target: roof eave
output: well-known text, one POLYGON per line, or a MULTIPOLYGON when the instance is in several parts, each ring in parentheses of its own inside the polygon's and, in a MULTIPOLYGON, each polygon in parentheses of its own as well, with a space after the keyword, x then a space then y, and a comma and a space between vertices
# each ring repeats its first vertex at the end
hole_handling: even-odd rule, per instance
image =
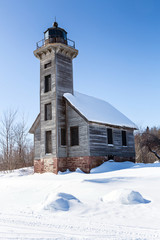
POLYGON ((92 121, 87 119, 87 121, 91 124, 97 124, 110 127, 113 128, 123 129, 127 129, 130 130, 128 129, 135 131, 133 130, 138 130, 138 128, 129 126, 114 124, 110 123, 106 123, 98 121, 92 121))
POLYGON ((29 130, 29 132, 30 134, 34 134, 36 127, 40 121, 40 112, 37 117, 29 130))

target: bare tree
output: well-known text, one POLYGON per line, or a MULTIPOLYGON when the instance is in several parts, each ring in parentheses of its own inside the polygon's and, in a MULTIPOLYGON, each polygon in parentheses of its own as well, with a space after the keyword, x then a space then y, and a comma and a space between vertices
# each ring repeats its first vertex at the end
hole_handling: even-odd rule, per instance
POLYGON ((159 161, 160 159, 160 136, 159 132, 160 133, 159 129, 156 128, 156 127, 149 129, 149 127, 147 127, 145 131, 142 135, 142 140, 141 145, 142 147, 145 146, 147 147, 149 152, 151 152, 159 161))
POLYGON ((34 149, 33 142, 29 139, 27 139, 26 153, 25 164, 28 168, 28 166, 33 166, 34 154, 34 149))
POLYGON ((33 149, 33 145, 28 137, 28 133, 27 126, 24 115, 23 114, 21 121, 16 124, 14 129, 15 143, 15 160, 17 167, 25 167, 33 164, 33 157, 32 159, 33 153, 32 155, 33 149))
POLYGON ((19 168, 33 165, 33 145, 32 141, 28 138, 28 132, 26 122, 24 116, 23 116, 21 121, 17 122, 16 123, 17 111, 10 111, 12 110, 5 112, 1 120, 0 125, 0 170, 12 170, 16 168, 19 168))
POLYGON ((155 127, 154 127, 150 129, 149 128, 148 126, 145 130, 137 132, 135 136, 135 141, 136 157, 136 161, 139 162, 149 163, 150 162, 155 162, 156 159, 160 160, 160 129, 155 127))
POLYGON ((14 132, 16 146, 15 149, 16 155, 16 159, 19 164, 23 166, 25 166, 25 153, 26 147, 27 135, 27 131, 26 124, 24 120, 24 117, 23 117, 21 122, 20 122, 15 125, 14 132))
POLYGON ((1 120, 0 137, 1 152, 3 157, 3 163, 6 164, 7 168, 10 170, 12 170, 13 169, 12 162, 14 146, 14 123, 17 112, 18 111, 13 111, 9 110, 3 114, 3 116, 1 120))

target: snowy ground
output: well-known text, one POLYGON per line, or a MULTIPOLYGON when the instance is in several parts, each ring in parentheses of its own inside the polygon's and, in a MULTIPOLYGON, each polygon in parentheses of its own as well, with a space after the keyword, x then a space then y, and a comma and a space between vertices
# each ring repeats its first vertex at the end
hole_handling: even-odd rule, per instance
POLYGON ((79 171, 72 173, 68 172, 57 175, 50 173, 42 174, 33 174, 33 169, 29 168, 17 170, 12 173, 4 173, 0 172, 0 239, 50 239, 69 240, 73 239, 112 240, 160 240, 160 164, 135 164, 128 162, 123 163, 107 162, 101 166, 93 170, 91 174, 85 174, 79 171))

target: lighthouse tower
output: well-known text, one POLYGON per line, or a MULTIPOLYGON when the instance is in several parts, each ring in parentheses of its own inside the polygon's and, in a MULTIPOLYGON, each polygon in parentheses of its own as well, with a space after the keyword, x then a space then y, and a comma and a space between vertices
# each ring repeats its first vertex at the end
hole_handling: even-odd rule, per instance
POLYGON ((65 101, 63 98, 63 94, 67 92, 73 94, 73 74, 72 59, 76 57, 79 51, 75 49, 75 43, 67 38, 67 32, 63 29, 58 27, 58 23, 54 21, 53 27, 47 29, 44 33, 44 39, 37 43, 37 48, 34 52, 35 57, 37 57, 40 61, 40 113, 35 122, 35 130, 33 125, 31 132, 38 132, 34 134, 35 154, 34 166, 36 172, 44 172, 49 171, 57 173, 58 158, 67 158, 66 137, 66 113, 65 101))

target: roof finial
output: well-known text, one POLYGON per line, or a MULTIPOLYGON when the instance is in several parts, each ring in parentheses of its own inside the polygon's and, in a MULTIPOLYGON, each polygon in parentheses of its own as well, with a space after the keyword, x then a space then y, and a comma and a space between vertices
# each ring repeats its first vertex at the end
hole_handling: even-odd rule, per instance
POLYGON ((58 23, 56 21, 56 15, 55 17, 55 21, 53 25, 53 27, 57 28, 58 27, 58 23))

